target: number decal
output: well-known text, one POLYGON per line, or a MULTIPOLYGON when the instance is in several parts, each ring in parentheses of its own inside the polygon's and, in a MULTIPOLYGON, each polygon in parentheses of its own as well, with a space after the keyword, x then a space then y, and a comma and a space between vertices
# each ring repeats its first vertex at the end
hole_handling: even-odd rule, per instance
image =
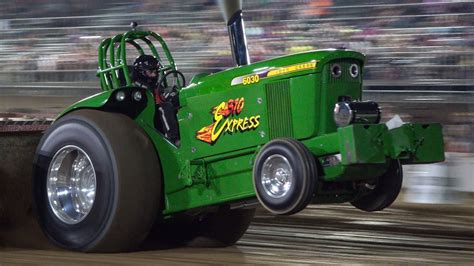
POLYGON ((257 83, 260 81, 260 78, 258 74, 254 74, 256 75, 252 75, 244 77, 243 78, 243 82, 242 80, 243 85, 247 85, 257 83))
POLYGON ((285 75, 302 71, 312 70, 317 69, 319 61, 315 60, 305 62, 292 65, 277 67, 267 67, 258 69, 258 74, 256 69, 254 73, 236 77, 231 80, 231 86, 242 85, 249 85, 257 83, 264 79, 268 78, 272 78, 278 76, 285 75))

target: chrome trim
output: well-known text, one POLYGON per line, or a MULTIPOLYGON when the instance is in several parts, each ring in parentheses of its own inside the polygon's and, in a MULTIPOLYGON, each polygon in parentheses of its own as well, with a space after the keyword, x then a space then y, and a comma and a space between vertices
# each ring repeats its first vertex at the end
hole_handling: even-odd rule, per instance
POLYGON ((88 215, 93 207, 97 186, 96 173, 91 160, 87 153, 82 149, 74 145, 67 145, 57 151, 49 165, 46 183, 49 206, 57 218, 66 224, 73 225, 82 222, 88 215))
POLYGON ((281 198, 285 196, 291 188, 293 183, 294 176, 293 175, 293 170, 287 158, 279 154, 275 154, 270 156, 264 161, 261 172, 261 180, 262 186, 266 194, 273 198, 281 198))
POLYGON ((353 111, 350 106, 349 102, 339 102, 335 104, 334 111, 334 120, 337 126, 345 126, 349 125, 352 121, 354 116, 353 111))

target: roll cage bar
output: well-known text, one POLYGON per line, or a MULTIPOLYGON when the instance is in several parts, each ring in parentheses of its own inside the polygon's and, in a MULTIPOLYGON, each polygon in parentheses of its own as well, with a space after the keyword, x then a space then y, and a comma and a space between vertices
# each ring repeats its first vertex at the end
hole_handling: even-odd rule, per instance
POLYGON ((98 50, 98 68, 97 75, 100 79, 101 88, 105 91, 115 89, 121 87, 131 87, 133 86, 128 65, 127 66, 126 45, 129 44, 136 48, 139 54, 141 55, 145 54, 144 49, 135 41, 138 40, 142 41, 147 45, 151 52, 158 60, 162 61, 156 48, 151 39, 158 41, 161 45, 169 64, 160 69, 160 74, 164 75, 167 71, 172 70, 176 71, 177 69, 173 58, 166 43, 160 35, 154 32, 148 31, 137 31, 134 29, 123 34, 119 34, 111 38, 104 39, 100 44, 98 50), (125 86, 121 82, 119 76, 120 71, 122 71, 126 84, 125 86))

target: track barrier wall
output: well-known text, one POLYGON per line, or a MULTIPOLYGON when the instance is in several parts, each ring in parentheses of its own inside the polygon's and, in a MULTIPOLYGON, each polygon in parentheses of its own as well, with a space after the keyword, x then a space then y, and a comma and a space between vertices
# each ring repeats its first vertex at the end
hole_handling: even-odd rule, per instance
POLYGON ((32 163, 35 151, 44 130, 50 125, 52 121, 43 120, 39 121, 31 120, 20 120, 4 119, 0 121, 0 230, 14 228, 16 224, 21 224, 24 219, 32 212, 32 163))

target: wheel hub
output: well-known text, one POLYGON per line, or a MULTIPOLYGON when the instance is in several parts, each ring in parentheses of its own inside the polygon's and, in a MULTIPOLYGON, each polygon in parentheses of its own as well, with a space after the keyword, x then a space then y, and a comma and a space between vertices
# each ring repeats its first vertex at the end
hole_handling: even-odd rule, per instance
POLYGON ((270 196, 274 198, 279 198, 283 197, 287 194, 291 187, 293 182, 293 170, 287 158, 279 154, 275 154, 270 156, 264 161, 261 173, 261 182, 263 186, 264 191, 270 196))
POLYGON ((76 224, 84 220, 90 212, 94 203, 96 191, 96 174, 92 163, 89 157, 85 151, 78 147, 73 145, 68 145, 57 151, 52 160, 49 167, 47 179, 47 189, 49 204, 55 216, 63 222, 69 224, 76 224))

